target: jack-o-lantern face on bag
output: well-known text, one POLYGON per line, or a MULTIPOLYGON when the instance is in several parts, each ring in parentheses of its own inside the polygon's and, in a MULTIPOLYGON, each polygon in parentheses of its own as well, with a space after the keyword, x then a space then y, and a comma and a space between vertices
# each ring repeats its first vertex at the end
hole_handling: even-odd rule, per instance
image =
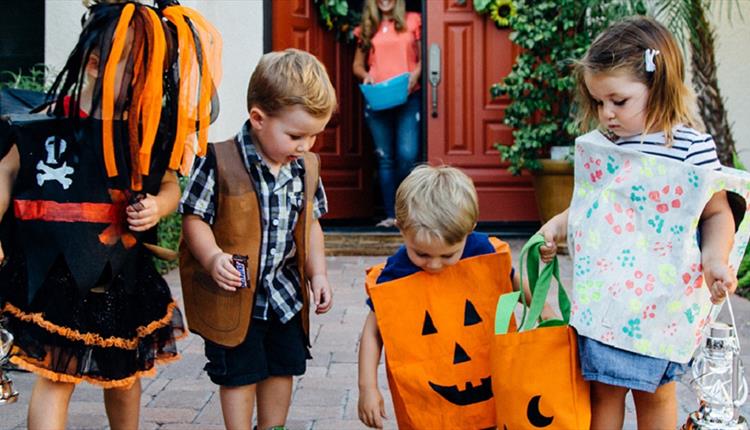
MULTIPOLYGON (((488 371, 486 377, 481 378, 481 383, 475 387, 472 381, 466 381, 462 384, 456 384, 449 386, 439 384, 430 380, 427 381, 431 389, 437 393, 447 401, 456 405, 464 406, 488 400, 492 398, 491 378, 488 371)), ((463 324, 464 328, 480 324, 482 320, 471 301, 467 299, 465 305, 463 324)), ((455 342, 452 364, 457 365, 471 362, 472 358, 458 342, 455 342)), ((439 333, 428 311, 425 311, 425 318, 422 330, 422 336, 427 336, 438 335, 439 333)))
POLYGON ((374 270, 368 274, 368 291, 373 302, 380 332, 384 343, 388 376, 399 428, 489 428, 495 426, 495 403, 493 399, 489 354, 492 337, 495 306, 500 294, 511 290, 510 277, 510 254, 507 244, 501 243, 496 253, 466 259, 435 274, 420 272, 402 279, 375 285, 379 270, 374 270))

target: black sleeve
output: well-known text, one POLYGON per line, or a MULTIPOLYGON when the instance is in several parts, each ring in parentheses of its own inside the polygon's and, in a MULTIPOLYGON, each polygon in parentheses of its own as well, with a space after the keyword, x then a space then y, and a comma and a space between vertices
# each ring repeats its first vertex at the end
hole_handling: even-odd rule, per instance
POLYGON ((6 156, 10 149, 13 145, 15 141, 14 137, 13 129, 8 118, 4 116, 0 116, 0 160, 6 156))

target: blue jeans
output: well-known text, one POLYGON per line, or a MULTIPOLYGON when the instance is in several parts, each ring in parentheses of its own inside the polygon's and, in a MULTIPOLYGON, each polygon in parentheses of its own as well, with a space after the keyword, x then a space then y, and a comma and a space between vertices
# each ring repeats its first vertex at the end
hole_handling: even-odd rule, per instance
POLYGON ((378 166, 378 172, 381 191, 383 197, 386 216, 390 218, 395 217, 394 205, 396 188, 408 174, 416 162, 420 152, 420 120, 421 91, 417 91, 409 96, 405 104, 390 109, 379 111, 372 111, 366 105, 364 116, 372 135, 378 166))

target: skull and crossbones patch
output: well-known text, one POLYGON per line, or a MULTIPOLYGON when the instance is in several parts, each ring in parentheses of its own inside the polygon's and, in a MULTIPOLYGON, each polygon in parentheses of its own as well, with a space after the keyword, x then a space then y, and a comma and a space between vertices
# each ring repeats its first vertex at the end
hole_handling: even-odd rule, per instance
POLYGON ((64 189, 68 189, 73 182, 68 176, 74 174, 74 168, 67 165, 67 161, 61 164, 58 160, 67 148, 67 143, 64 139, 54 136, 49 136, 45 142, 45 148, 47 155, 46 160, 39 160, 36 166, 37 170, 36 180, 40 187, 47 181, 57 181, 64 189))

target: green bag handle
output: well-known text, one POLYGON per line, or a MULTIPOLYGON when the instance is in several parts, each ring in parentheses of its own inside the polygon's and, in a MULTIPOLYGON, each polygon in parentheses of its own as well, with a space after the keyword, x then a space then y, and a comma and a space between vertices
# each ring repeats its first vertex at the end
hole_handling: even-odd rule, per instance
POLYGON ((532 301, 527 314, 525 294, 520 294, 524 305, 524 314, 522 319, 521 330, 530 330, 539 322, 540 327, 562 325, 568 325, 570 317, 570 301, 563 287, 559 273, 559 263, 556 257, 540 271, 540 249, 545 243, 544 237, 540 234, 535 234, 523 247, 520 258, 520 273, 521 285, 523 285, 524 267, 525 263, 532 297, 532 301), (557 282, 558 288, 558 302, 562 320, 551 320, 538 322, 548 295, 553 277, 557 282))
POLYGON ((519 260, 519 269, 522 289, 525 271, 528 277, 532 298, 531 303, 527 310, 526 298, 522 291, 515 292, 502 295, 498 301, 496 310, 495 329, 495 334, 507 334, 514 307, 520 297, 524 307, 519 331, 530 330, 536 326, 543 327, 565 325, 569 324, 571 304, 559 276, 559 263, 556 257, 540 271, 540 248, 545 242, 544 236, 535 233, 523 247, 519 260), (556 319, 538 322, 544 306, 553 277, 558 282, 558 301, 562 319, 556 319))
POLYGON ((506 334, 508 331, 511 317, 516 304, 519 300, 519 296, 522 292, 513 292, 501 295, 498 301, 495 318, 495 334, 506 334))

